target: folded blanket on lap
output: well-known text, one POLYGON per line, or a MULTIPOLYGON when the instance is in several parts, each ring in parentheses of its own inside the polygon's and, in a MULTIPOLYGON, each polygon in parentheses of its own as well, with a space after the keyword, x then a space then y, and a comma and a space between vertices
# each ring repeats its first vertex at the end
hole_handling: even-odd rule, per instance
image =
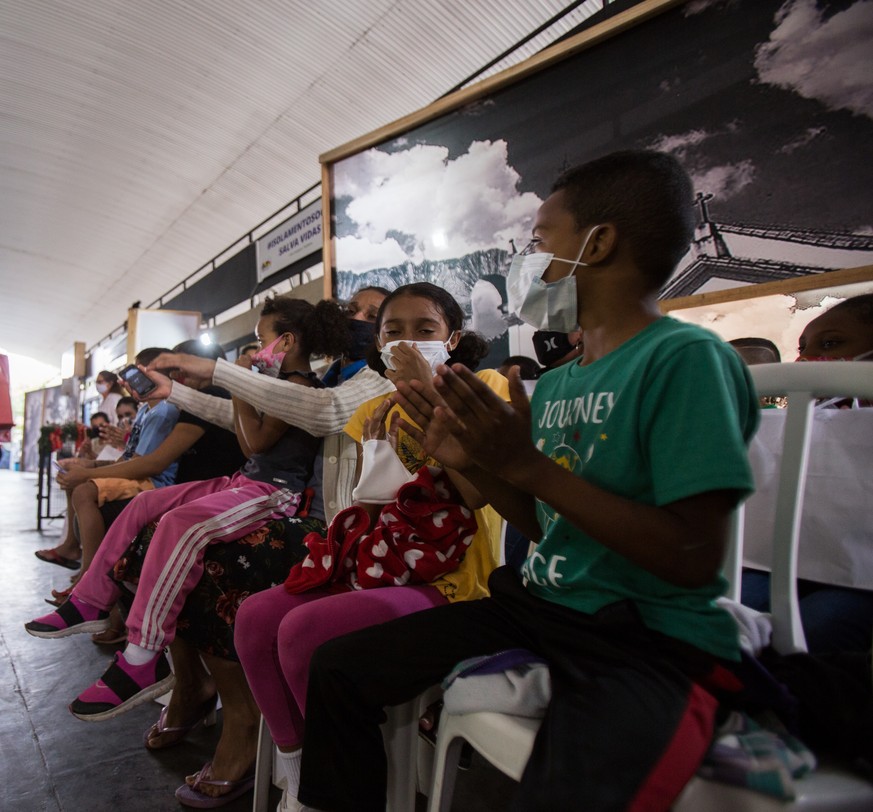
POLYGON ((424 466, 412 480, 399 488, 395 501, 383 507, 374 526, 370 530, 370 517, 362 507, 353 506, 340 512, 330 524, 326 538, 313 533, 303 540, 310 553, 291 570, 284 586, 292 594, 327 585, 356 589, 429 583, 458 568, 478 528, 474 513, 461 504, 461 498, 443 470, 424 466))

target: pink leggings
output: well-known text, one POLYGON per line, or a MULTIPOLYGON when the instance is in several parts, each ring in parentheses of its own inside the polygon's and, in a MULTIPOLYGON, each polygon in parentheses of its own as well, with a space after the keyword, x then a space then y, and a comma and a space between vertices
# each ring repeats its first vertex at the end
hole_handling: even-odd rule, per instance
POLYGON ((202 576, 204 551, 208 545, 236 540, 261 527, 270 519, 294 515, 301 495, 266 483, 254 481, 238 473, 233 476, 171 486, 139 494, 124 510, 109 529, 90 567, 74 588, 73 594, 99 609, 109 609, 120 595, 120 589, 110 576, 111 569, 140 530, 152 521, 160 519, 145 558, 135 598, 126 621, 129 642, 158 652, 174 639, 176 621, 187 597, 202 576))
POLYGON ((248 597, 241 605, 235 620, 234 642, 253 694, 276 743, 284 748, 299 745, 303 739, 303 712, 305 708, 309 663, 314 651, 323 643, 344 634, 447 603, 437 588, 429 586, 390 587, 335 593, 319 590, 291 595, 280 585, 248 597))

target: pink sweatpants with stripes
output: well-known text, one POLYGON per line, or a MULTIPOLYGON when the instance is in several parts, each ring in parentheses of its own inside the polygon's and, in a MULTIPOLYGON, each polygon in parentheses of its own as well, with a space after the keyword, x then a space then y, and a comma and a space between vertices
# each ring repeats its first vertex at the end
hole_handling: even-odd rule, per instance
POLYGON ((305 708, 309 663, 314 651, 324 642, 348 633, 447 603, 440 591, 430 586, 389 587, 332 593, 322 589, 291 595, 280 585, 248 597, 240 606, 235 621, 234 642, 252 692, 276 743, 284 748, 299 745, 303 739, 303 712, 305 708))
POLYGON ((270 519, 295 515, 301 494, 250 479, 238 473, 233 476, 176 485, 141 493, 130 503, 110 527, 91 565, 74 589, 74 595, 99 609, 109 609, 120 596, 120 589, 108 574, 140 530, 154 520, 159 521, 145 558, 133 604, 127 619, 128 641, 150 650, 160 650, 174 639, 177 619, 186 599, 202 576, 204 551, 208 545, 234 541, 261 527, 270 519))

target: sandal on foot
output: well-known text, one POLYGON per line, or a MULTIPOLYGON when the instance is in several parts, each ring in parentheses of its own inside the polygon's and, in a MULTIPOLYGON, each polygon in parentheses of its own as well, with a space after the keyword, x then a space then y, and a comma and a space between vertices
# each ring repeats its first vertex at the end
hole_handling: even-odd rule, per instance
POLYGON ((36 557, 43 561, 61 566, 68 569, 78 569, 82 566, 80 560, 67 558, 57 553, 55 549, 47 549, 35 551, 36 557))
POLYGON ((45 602, 56 607, 60 607, 68 600, 73 588, 72 586, 62 590, 51 589, 52 598, 46 598, 45 602))
POLYGON ((161 709, 158 721, 147 730, 143 737, 144 746, 150 750, 158 750, 170 747, 179 743, 192 731, 202 724, 206 727, 210 727, 216 723, 216 716, 217 694, 203 703, 197 711, 196 720, 191 724, 179 726, 166 726, 166 719, 169 710, 166 706, 161 709), (158 745, 153 745, 148 742, 155 736, 169 737, 165 742, 158 745))
POLYGON ((212 763, 208 762, 196 775, 192 785, 185 783, 176 790, 175 797, 183 805, 196 808, 216 808, 227 804, 253 788, 255 779, 253 773, 241 779, 234 781, 214 779, 210 777, 212 763), (205 785, 226 788, 227 792, 215 797, 200 792, 198 788, 205 785))
POLYGON ((109 612, 96 609, 71 596, 69 600, 65 602, 54 612, 37 618, 25 624, 25 630, 33 636, 43 638, 60 638, 79 633, 103 631, 109 624, 109 612), (86 615, 92 616, 86 620, 86 615))
POLYGON ((100 721, 113 718, 172 689, 175 679, 163 650, 148 663, 137 667, 128 663, 122 652, 117 652, 113 662, 99 680, 79 696, 69 707, 74 716, 85 721, 100 721))
POLYGON ((126 627, 120 629, 109 627, 100 633, 92 634, 91 641, 98 645, 115 645, 126 642, 128 638, 126 627))

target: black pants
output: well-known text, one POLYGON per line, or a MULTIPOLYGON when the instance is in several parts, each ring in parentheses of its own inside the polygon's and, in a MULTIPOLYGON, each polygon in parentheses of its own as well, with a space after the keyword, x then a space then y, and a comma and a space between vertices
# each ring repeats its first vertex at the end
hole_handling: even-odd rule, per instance
POLYGON ((550 662, 553 696, 517 794, 515 808, 523 810, 665 810, 693 774, 710 743, 717 700, 697 683, 713 672, 714 660, 698 650, 645 628, 631 603, 613 604, 592 617, 531 596, 507 566, 494 571, 490 580, 491 598, 438 607, 335 639, 319 647, 311 663, 307 701, 300 801, 327 812, 382 812, 386 802, 386 760, 379 725, 385 718, 382 708, 406 702, 440 680, 462 659, 516 647, 526 648, 550 662))

